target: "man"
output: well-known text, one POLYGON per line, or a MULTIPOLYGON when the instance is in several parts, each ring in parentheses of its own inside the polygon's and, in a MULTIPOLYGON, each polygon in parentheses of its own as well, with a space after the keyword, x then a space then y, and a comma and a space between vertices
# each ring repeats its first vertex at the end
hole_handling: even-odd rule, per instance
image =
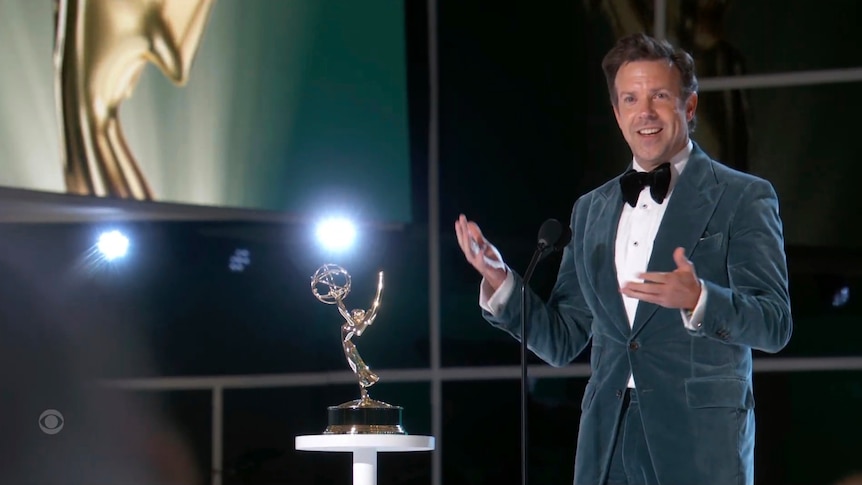
MULTIPOLYGON (((576 200, 571 216, 572 239, 563 252, 556 283, 547 303, 528 291, 529 349, 552 366, 564 366, 591 344, 591 378, 585 387, 575 463, 574 484, 724 485, 753 483, 754 405, 752 382, 752 349, 775 353, 788 343, 792 329, 782 228, 776 195, 770 183, 712 161, 688 136, 695 123, 697 84, 691 55, 640 33, 620 39, 603 60, 614 114, 634 158, 626 172, 576 200)), ((455 225, 457 240, 468 261, 482 275, 479 301, 488 322, 520 338, 520 299, 511 296, 523 279, 506 265, 497 249, 485 238, 477 225, 461 214, 455 225)))

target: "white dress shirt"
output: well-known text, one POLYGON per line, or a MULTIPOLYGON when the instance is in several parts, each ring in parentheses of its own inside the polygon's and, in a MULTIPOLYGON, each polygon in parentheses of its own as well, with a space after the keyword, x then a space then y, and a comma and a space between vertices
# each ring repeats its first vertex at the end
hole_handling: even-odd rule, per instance
MULTIPOLYGON (((620 288, 626 281, 643 281, 637 278, 638 274, 646 271, 656 235, 677 180, 687 164, 692 148, 692 141, 671 159, 671 179, 668 193, 662 203, 657 203, 652 199, 649 187, 645 187, 641 192, 635 208, 625 203, 619 221, 615 249, 615 265, 620 288)), ((484 278, 480 285, 479 305, 493 315, 507 302, 514 289, 514 278, 510 270, 507 277, 494 294, 484 278)), ((680 310, 682 323, 687 329, 696 330, 694 323, 702 320, 707 297, 706 287, 701 283, 701 293, 695 309, 690 313, 685 310, 680 310)), ((621 294, 630 327, 632 327, 639 300, 621 294)), ((633 158, 633 168, 641 172, 645 171, 633 158)), ((629 376, 628 387, 635 388, 633 376, 629 376)))

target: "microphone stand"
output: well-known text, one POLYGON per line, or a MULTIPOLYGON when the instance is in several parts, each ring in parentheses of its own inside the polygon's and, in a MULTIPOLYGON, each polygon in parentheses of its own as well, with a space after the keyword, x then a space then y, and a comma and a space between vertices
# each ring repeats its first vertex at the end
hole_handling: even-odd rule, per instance
POLYGON ((522 280, 520 300, 521 310, 521 408, 521 455, 522 485, 527 485, 528 469, 528 407, 527 354, 528 331, 527 324, 527 292, 528 284, 538 263, 546 256, 568 244, 571 238, 571 232, 569 228, 564 228, 556 219, 547 219, 540 228, 536 248, 522 280))
POLYGON ((540 240, 525 272, 520 290, 521 320, 520 318, 521 336, 520 356, 521 362, 521 465, 522 485, 527 485, 528 469, 528 407, 527 350, 528 331, 527 326, 527 305, 526 292, 529 282, 538 263, 548 248, 545 240, 540 240))

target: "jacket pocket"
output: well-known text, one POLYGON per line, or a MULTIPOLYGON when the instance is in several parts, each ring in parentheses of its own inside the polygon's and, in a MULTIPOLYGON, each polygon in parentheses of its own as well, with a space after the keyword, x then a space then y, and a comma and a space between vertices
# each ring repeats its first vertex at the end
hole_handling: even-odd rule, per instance
POLYGON ((693 249, 692 249, 690 257, 697 254, 709 253, 718 250, 721 246, 723 238, 723 233, 716 233, 700 238, 699 240, 693 249))
POLYGON ((709 408, 720 407, 735 408, 747 410, 754 407, 754 401, 752 387, 748 381, 734 377, 704 377, 702 378, 690 378, 685 381, 685 389, 688 406, 692 408, 709 408))

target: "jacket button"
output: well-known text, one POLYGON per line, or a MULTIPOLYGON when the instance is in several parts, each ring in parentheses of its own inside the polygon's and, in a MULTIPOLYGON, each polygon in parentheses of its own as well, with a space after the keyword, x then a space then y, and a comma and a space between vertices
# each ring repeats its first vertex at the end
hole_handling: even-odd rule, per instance
POLYGON ((633 341, 629 345, 629 349, 633 351, 635 351, 639 349, 639 345, 638 343, 633 341))
POLYGON ((617 398, 621 398, 623 395, 623 391, 621 390, 617 390, 616 392, 616 396, 617 398))

